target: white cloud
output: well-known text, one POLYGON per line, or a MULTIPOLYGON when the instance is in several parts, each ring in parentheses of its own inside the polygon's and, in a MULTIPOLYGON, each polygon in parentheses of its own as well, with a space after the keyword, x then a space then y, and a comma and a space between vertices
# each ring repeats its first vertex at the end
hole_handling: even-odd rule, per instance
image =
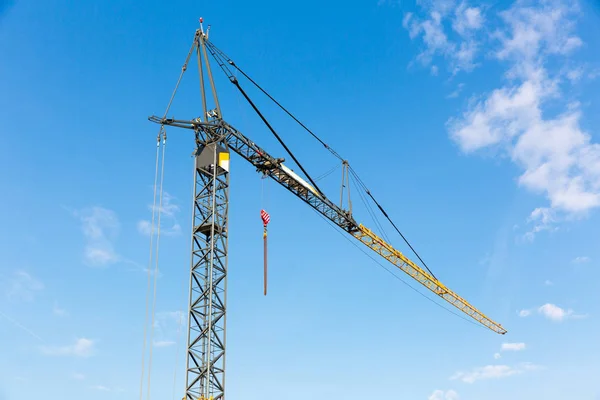
POLYGON ((468 7, 467 3, 464 1, 455 9, 455 18, 452 22, 452 27, 459 35, 464 36, 473 31, 479 30, 483 26, 484 20, 481 9, 477 7, 468 7))
POLYGON ((62 308, 55 302, 53 307, 53 311, 54 315, 61 317, 64 317, 69 315, 67 311, 66 310, 62 308))
POLYGON ((473 383, 480 380, 499 379, 534 370, 541 368, 531 363, 522 363, 515 367, 511 367, 507 365, 488 365, 483 367, 479 367, 467 372, 460 371, 454 374, 450 379, 454 380, 458 379, 466 383, 473 383))
POLYGON ((519 316, 524 317, 529 317, 535 310, 539 314, 553 321, 557 322, 561 322, 567 319, 580 319, 588 316, 584 314, 577 314, 571 309, 564 309, 554 304, 550 303, 547 303, 539 307, 532 309, 524 309, 519 312, 519 316))
POLYGON ((518 314, 521 317, 527 317, 531 315, 531 311, 530 310, 522 309, 524 310, 520 310, 518 314))
POLYGON ((185 319, 187 314, 182 311, 166 311, 162 312, 157 312, 154 323, 154 331, 155 339, 153 343, 155 347, 165 347, 175 345, 180 337, 186 323, 185 319))
POLYGON ((73 373, 72 378, 76 380, 83 380, 85 379, 85 375, 81 373, 73 373))
POLYGON ((186 315, 183 311, 163 311, 156 314, 154 326, 157 328, 166 327, 171 327, 174 325, 183 323, 186 315))
POLYGON ((116 213, 111 210, 100 207, 91 207, 74 213, 80 220, 82 224, 82 228, 86 243, 84 251, 84 259, 89 265, 96 266, 106 266, 120 261, 120 257, 114 249, 114 241, 119 234, 120 224, 116 213))
POLYGON ((578 264, 582 263, 586 263, 592 260, 589 257, 585 256, 579 256, 572 260, 572 263, 578 264))
POLYGON ((551 281, 551 280, 547 280, 543 283, 547 286, 551 286, 555 284, 551 281))
POLYGON ((501 43, 501 48, 496 55, 501 59, 512 57, 517 57, 532 60, 540 56, 555 55, 566 55, 582 45, 581 39, 574 34, 575 22, 571 19, 577 12, 576 2, 568 2, 560 0, 548 0, 529 7, 524 1, 516 1, 510 9, 500 13, 500 16, 504 21, 508 29, 498 31, 494 33, 501 43))
POLYGON ((22 330, 38 340, 42 342, 44 342, 44 340, 34 332, 30 329, 22 324, 20 322, 0 311, 0 317, 1 317, 7 320, 14 326, 22 330))
POLYGON ((107 387, 103 385, 95 385, 91 387, 92 389, 100 391, 110 391, 110 388, 107 387))
POLYGON ((534 209, 528 218, 527 222, 532 225, 531 230, 525 233, 524 238, 529 241, 533 241, 537 233, 544 231, 548 231, 552 232, 558 230, 554 224, 557 222, 554 216, 555 214, 553 210, 549 208, 539 207, 534 209))
POLYGON ((464 87, 464 83, 459 83, 454 91, 447 96, 447 98, 457 98, 460 94, 462 91, 464 87))
POLYGON ((154 341, 153 345, 155 346, 153 347, 168 347, 176 344, 176 342, 175 341, 167 340, 163 340, 159 341, 154 341))
MULTIPOLYGON (((157 234, 158 224, 158 212, 160 211, 161 226, 160 227, 160 234, 163 235, 173 236, 181 233, 181 227, 177 220, 176 215, 180 210, 179 206, 174 203, 175 197, 166 192, 163 192, 162 207, 158 204, 154 207, 151 203, 148 207, 151 212, 155 209, 155 219, 154 234, 157 234), (168 220, 168 224, 164 223, 168 220)), ((139 220, 137 226, 138 230, 142 235, 149 236, 152 234, 152 222, 149 220, 139 220)))
POLYGON ((84 338, 79 338, 74 343, 70 345, 60 346, 42 346, 42 352, 47 355, 56 356, 67 356, 84 357, 88 357, 92 356, 95 352, 95 344, 93 340, 84 338))
POLYGON ((494 355, 494 359, 496 359, 496 360, 501 358, 501 354, 499 353, 495 353, 494 355))
MULTIPOLYGON (((479 44, 474 34, 483 27, 484 17, 481 8, 469 6, 465 0, 458 2, 454 0, 438 0, 436 1, 424 1, 418 2, 426 18, 421 18, 412 13, 407 13, 403 19, 403 25, 411 39, 421 38, 425 48, 416 58, 424 65, 430 65, 434 57, 439 55, 448 60, 453 74, 462 70, 469 71, 475 67, 474 60, 479 50, 479 44), (450 23, 453 31, 446 31, 445 27, 446 19, 450 23)), ((432 68, 432 74, 437 76, 437 67, 432 68)))
POLYGON ((525 343, 503 343, 501 347, 501 350, 504 351, 520 351, 525 349, 526 347, 525 343))
POLYGON ((567 62, 567 57, 584 44, 574 31, 579 10, 575 2, 564 0, 549 0, 537 3, 516 0, 507 10, 485 16, 482 8, 472 7, 466 1, 421 1, 422 17, 408 13, 402 22, 412 39, 421 39, 425 49, 417 58, 427 66, 436 54, 446 58, 453 73, 460 70, 469 71, 476 66, 481 47, 492 49, 490 55, 506 67, 504 84, 489 93, 472 99, 466 111, 456 118, 449 118, 447 125, 450 136, 466 154, 485 151, 506 155, 521 171, 517 184, 527 190, 546 197, 549 205, 532 210, 528 220, 529 230, 523 236, 530 241, 540 232, 556 230, 556 225, 562 221, 585 217, 590 210, 600 207, 600 144, 592 142, 592 135, 582 127, 582 112, 579 103, 564 99, 564 85, 579 80, 582 73, 581 67, 567 62), (491 29, 487 17, 499 20, 498 28, 491 29), (448 21, 453 30, 444 29, 448 21))
POLYGON ((38 293, 44 289, 44 284, 29 273, 22 270, 15 270, 9 278, 0 285, 7 298, 12 301, 24 301, 28 302, 33 301, 38 293))
POLYGON ((459 400, 459 396, 457 392, 453 390, 444 391, 442 390, 435 390, 428 398, 428 400, 459 400))
POLYGON ((551 320, 560 322, 568 318, 573 314, 573 310, 565 310, 553 304, 547 303, 538 308, 538 312, 543 315, 547 318, 551 320))

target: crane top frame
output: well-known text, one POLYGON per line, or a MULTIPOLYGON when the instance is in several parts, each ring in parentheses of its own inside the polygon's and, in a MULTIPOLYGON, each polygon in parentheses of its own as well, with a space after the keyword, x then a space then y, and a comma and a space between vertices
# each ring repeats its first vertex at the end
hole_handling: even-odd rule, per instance
POLYGON ((401 252, 378 236, 372 231, 356 221, 349 211, 343 210, 318 192, 283 164, 283 159, 274 157, 229 124, 221 119, 206 123, 195 120, 182 120, 152 116, 150 121, 160 124, 189 129, 198 132, 209 128, 218 130, 230 149, 252 164, 257 170, 267 175, 332 222, 372 250, 397 267, 435 294, 485 327, 499 334, 506 334, 506 330, 502 325, 492 320, 425 270, 412 261, 401 252))
MULTIPOLYGON (((234 62, 208 40, 209 27, 205 32, 201 21, 200 29, 196 30, 193 43, 185 62, 177 86, 178 86, 192 54, 196 49, 201 89, 203 112, 202 117, 190 120, 183 120, 165 117, 151 116, 149 120, 158 124, 188 129, 195 132, 197 143, 201 133, 203 138, 210 136, 216 141, 222 141, 232 150, 254 166, 260 172, 274 180, 336 225, 397 267, 435 294, 485 327, 499 334, 507 334, 506 328, 491 319, 441 282, 431 273, 423 269, 403 254, 363 225, 358 223, 350 212, 336 205, 321 192, 315 185, 311 185, 284 164, 285 159, 274 157, 223 119, 208 56, 209 52, 233 84, 237 87, 270 129, 277 136, 275 132, 243 90, 229 66, 237 67, 234 62), (204 88, 204 75, 201 54, 206 65, 206 70, 214 101, 215 108, 209 111, 204 88)), ((174 91, 169 107, 175 95, 174 91)))
MULTIPOLYGON (((165 125, 190 130, 195 134, 196 149, 193 228, 192 233, 192 260, 190 284, 190 304, 188 316, 188 346, 186 366, 186 400, 225 400, 225 359, 228 229, 229 151, 233 151, 254 166, 256 171, 275 181, 345 232, 401 270, 430 291, 476 321, 481 326, 502 335, 508 331, 488 317, 437 279, 415 251, 416 256, 424 264, 422 268, 354 218, 348 188, 348 210, 344 209, 343 202, 344 177, 353 172, 348 163, 260 87, 228 57, 208 40, 209 27, 205 32, 201 20, 173 93, 163 116, 150 115, 149 120, 160 125, 160 131, 166 140, 165 125), (320 189, 242 88, 230 67, 237 69, 291 117, 326 147, 331 153, 342 161, 343 174, 340 206, 333 203, 320 189), (285 159, 273 156, 223 119, 209 59, 209 53, 248 102, 304 174, 305 179, 284 164, 285 159), (194 51, 197 58, 202 104, 202 117, 187 120, 166 117, 194 51), (214 108, 209 109, 205 88, 205 73, 212 93, 214 108), (216 165, 222 154, 226 154, 226 167, 222 172, 216 165)), ((410 247, 414 251, 384 210, 359 179, 363 188, 410 247)))

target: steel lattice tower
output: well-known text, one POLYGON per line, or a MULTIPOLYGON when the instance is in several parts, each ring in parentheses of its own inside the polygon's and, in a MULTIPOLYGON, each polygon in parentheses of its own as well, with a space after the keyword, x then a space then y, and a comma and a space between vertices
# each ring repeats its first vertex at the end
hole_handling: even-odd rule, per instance
POLYGON ((221 114, 205 43, 208 33, 200 29, 196 31, 192 50, 196 50, 203 109, 203 115, 195 133, 196 144, 194 168, 194 198, 192 232, 192 246, 186 370, 186 399, 193 400, 203 399, 224 400, 225 380, 227 256, 228 241, 229 159, 226 140, 220 128, 221 114), (203 57, 216 108, 208 112, 204 84, 203 57))
POLYGON ((229 181, 228 164, 228 156, 223 139, 219 138, 218 130, 208 125, 203 125, 197 135, 197 147, 195 155, 195 181, 192 244, 192 254, 187 361, 186 393, 187 399, 210 398, 216 399, 224 399, 226 311, 227 258, 228 234, 227 230, 229 181))
MULTIPOLYGON (((202 27, 195 32, 194 40, 182 69, 181 75, 169 104, 168 110, 192 55, 196 52, 200 82, 200 90, 202 101, 202 116, 191 121, 195 135, 194 168, 194 189, 191 252, 191 266, 189 296, 187 349, 186 360, 186 393, 185 400, 224 400, 225 383, 226 305, 228 230, 229 174, 229 154, 225 124, 221 117, 221 112, 206 47, 208 33, 202 27), (213 97, 214 109, 208 109, 205 88, 205 73, 207 74, 213 97)), ((150 116, 150 120, 165 125, 171 125, 172 120, 165 115, 162 119, 150 116)))

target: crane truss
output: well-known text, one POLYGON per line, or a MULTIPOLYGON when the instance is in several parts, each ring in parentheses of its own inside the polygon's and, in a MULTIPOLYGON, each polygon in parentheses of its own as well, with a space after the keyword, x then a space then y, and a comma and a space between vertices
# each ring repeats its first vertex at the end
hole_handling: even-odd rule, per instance
POLYGON ((225 376, 226 306, 227 266, 229 178, 228 165, 228 153, 225 149, 227 144, 209 124, 196 131, 195 174, 192 247, 192 258, 188 323, 188 337, 186 371, 186 399, 195 400, 202 398, 220 400, 224 398, 225 376))
MULTIPOLYGON (((282 159, 272 156, 244 135, 223 120, 214 122, 226 140, 230 149, 254 165, 259 171, 266 172, 270 177, 328 219, 378 254, 397 267, 444 300, 487 328, 499 334, 506 334, 506 329, 488 317, 433 276, 413 262, 392 246, 374 234, 371 230, 356 222, 350 213, 342 209, 325 197, 320 195, 287 168, 283 167, 282 159)), ((196 130, 203 124, 193 120, 181 120, 152 116, 149 120, 161 124, 196 130)))

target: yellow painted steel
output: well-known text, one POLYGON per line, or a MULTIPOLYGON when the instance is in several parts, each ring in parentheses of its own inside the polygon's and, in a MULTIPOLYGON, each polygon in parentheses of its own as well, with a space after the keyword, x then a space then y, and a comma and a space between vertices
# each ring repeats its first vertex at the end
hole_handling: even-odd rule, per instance
POLYGON ((413 278, 430 290, 484 326, 497 333, 504 334, 507 332, 503 327, 486 316, 461 297, 452 291, 430 274, 417 265, 370 230, 360 223, 358 231, 351 233, 354 237, 413 278))

